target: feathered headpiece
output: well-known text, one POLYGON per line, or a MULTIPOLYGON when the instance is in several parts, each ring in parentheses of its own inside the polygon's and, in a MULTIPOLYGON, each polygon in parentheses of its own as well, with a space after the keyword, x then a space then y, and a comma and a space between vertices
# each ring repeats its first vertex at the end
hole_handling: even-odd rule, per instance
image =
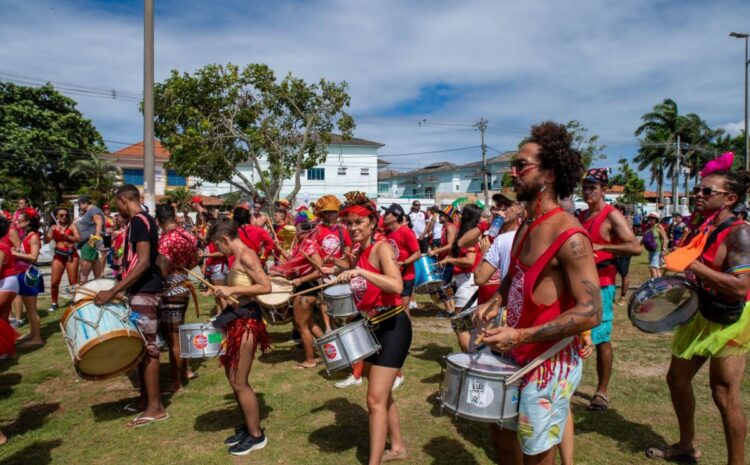
POLYGON ((734 161, 735 154, 732 152, 726 152, 712 160, 708 162, 700 173, 701 177, 705 177, 714 172, 719 171, 726 170, 730 169, 734 161))

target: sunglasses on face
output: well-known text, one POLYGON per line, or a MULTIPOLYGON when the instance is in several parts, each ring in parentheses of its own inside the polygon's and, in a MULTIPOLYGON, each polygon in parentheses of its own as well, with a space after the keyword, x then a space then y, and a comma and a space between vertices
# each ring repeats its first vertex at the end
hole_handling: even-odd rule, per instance
POLYGON ((720 190, 709 187, 705 187, 695 186, 693 189, 693 193, 696 195, 700 193, 704 197, 710 197, 716 194, 721 193, 729 193, 726 191, 720 190))
POLYGON ((511 161, 510 165, 511 169, 512 169, 519 173, 523 173, 527 167, 535 166, 539 166, 540 163, 529 162, 525 160, 521 159, 518 159, 511 161))

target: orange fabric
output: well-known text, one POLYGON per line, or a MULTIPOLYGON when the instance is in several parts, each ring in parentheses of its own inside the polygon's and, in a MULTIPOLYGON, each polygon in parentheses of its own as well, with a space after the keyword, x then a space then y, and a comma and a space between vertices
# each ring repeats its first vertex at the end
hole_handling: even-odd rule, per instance
POLYGON ((709 235, 713 228, 709 231, 701 231, 687 244, 676 249, 672 252, 664 257, 666 268, 671 271, 680 272, 684 271, 690 264, 700 257, 702 253, 709 235))

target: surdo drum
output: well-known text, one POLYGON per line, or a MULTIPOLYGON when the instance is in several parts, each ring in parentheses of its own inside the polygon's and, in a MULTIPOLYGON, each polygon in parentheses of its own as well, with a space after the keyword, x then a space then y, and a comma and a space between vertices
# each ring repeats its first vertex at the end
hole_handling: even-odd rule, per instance
POLYGON ((367 320, 360 319, 343 326, 315 340, 314 345, 322 357, 328 373, 350 367, 356 362, 366 358, 380 350, 380 345, 370 328, 367 320))
POLYGON ((439 391, 441 408, 451 412, 454 416, 480 422, 501 423, 517 418, 521 379, 509 385, 505 382, 520 369, 517 365, 503 358, 488 354, 480 353, 476 354, 454 353, 445 357, 445 368, 439 391))

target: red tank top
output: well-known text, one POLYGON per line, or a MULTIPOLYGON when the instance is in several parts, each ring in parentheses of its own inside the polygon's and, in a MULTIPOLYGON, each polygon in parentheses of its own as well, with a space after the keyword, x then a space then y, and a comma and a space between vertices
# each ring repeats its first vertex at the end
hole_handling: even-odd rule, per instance
MULTIPOLYGON (((572 228, 562 232, 555 240, 531 266, 527 267, 523 265, 516 254, 511 254, 509 273, 512 277, 506 308, 508 326, 519 328, 526 328, 543 324, 553 320, 565 311, 575 306, 575 300, 567 288, 563 289, 557 300, 549 305, 535 303, 533 296, 533 292, 537 279, 548 263, 555 255, 561 246, 574 234, 581 233, 588 236, 585 230, 578 228, 572 228)), ((511 355, 515 361, 523 366, 554 345, 558 341, 547 341, 522 344, 511 350, 511 355)), ((546 214, 533 223, 521 239, 517 250, 521 251, 532 228, 544 219, 546 214)), ((549 369, 552 361, 548 360, 540 366, 537 370, 549 369)), ((549 213, 547 217, 560 213, 563 209, 557 209, 549 213)), ((567 353, 564 349, 561 353, 567 353)))
POLYGON ((7 244, 5 241, 0 241, 0 250, 4 255, 4 260, 0 267, 0 280, 10 276, 17 274, 16 269, 15 258, 12 254, 11 248, 7 244))
POLYGON ((59 226, 56 226, 52 233, 53 239, 55 242, 55 249, 63 252, 67 252, 73 247, 69 245, 64 245, 63 242, 68 242, 65 238, 65 236, 72 236, 73 233, 72 228, 67 228, 63 229, 59 226))
MULTIPOLYGON (((587 210, 580 213, 579 218, 584 228, 588 233, 593 244, 614 244, 618 241, 609 241, 604 239, 601 235, 601 227, 608 216, 615 208, 608 204, 605 204, 604 208, 598 213, 586 219, 587 210)), ((615 254, 602 250, 597 250, 595 259, 601 287, 615 285, 617 270, 614 262, 615 254)))
MULTIPOLYGON (((401 305, 401 296, 397 294, 391 294, 383 292, 382 290, 359 275, 350 281, 350 287, 352 291, 355 304, 358 310, 368 313, 371 318, 378 313, 374 311, 381 307, 393 307, 401 305)), ((381 242, 374 242, 367 247, 360 255, 357 263, 357 267, 377 274, 384 274, 372 265, 369 261, 370 255, 376 244, 381 242)))
MULTIPOLYGON (((742 225, 744 221, 740 219, 736 219, 735 221, 718 233, 714 242, 701 254, 700 259, 705 265, 714 270, 719 271, 724 271, 720 268, 720 264, 714 264, 719 247, 735 227, 742 225)), ((746 300, 750 300, 750 290, 746 296, 746 300)), ((706 225, 705 223, 700 229, 702 230, 706 225)), ((710 218, 707 222, 712 220, 710 218)))
POLYGON ((463 248, 459 248, 459 253, 457 258, 462 258, 467 256, 470 252, 475 252, 475 257, 474 261, 471 265, 464 267, 454 266, 454 273, 473 273, 478 265, 481 261, 482 257, 481 251, 481 247, 477 244, 471 247, 463 248))
MULTIPOLYGON (((22 239, 21 249, 23 253, 27 254, 31 253, 31 248, 30 244, 31 238, 35 236, 40 237, 39 233, 35 231, 32 231, 24 237, 23 241, 22 239)), ((16 261, 16 268, 18 272, 23 272, 30 268, 33 263, 20 259, 16 261)))
MULTIPOLYGON (((447 233, 449 228, 456 228, 456 225, 452 223, 444 223, 441 232, 441 237, 440 241, 441 247, 448 244, 448 237, 447 233)), ((438 254, 438 258, 441 260, 446 257, 447 257, 451 250, 438 254)))

